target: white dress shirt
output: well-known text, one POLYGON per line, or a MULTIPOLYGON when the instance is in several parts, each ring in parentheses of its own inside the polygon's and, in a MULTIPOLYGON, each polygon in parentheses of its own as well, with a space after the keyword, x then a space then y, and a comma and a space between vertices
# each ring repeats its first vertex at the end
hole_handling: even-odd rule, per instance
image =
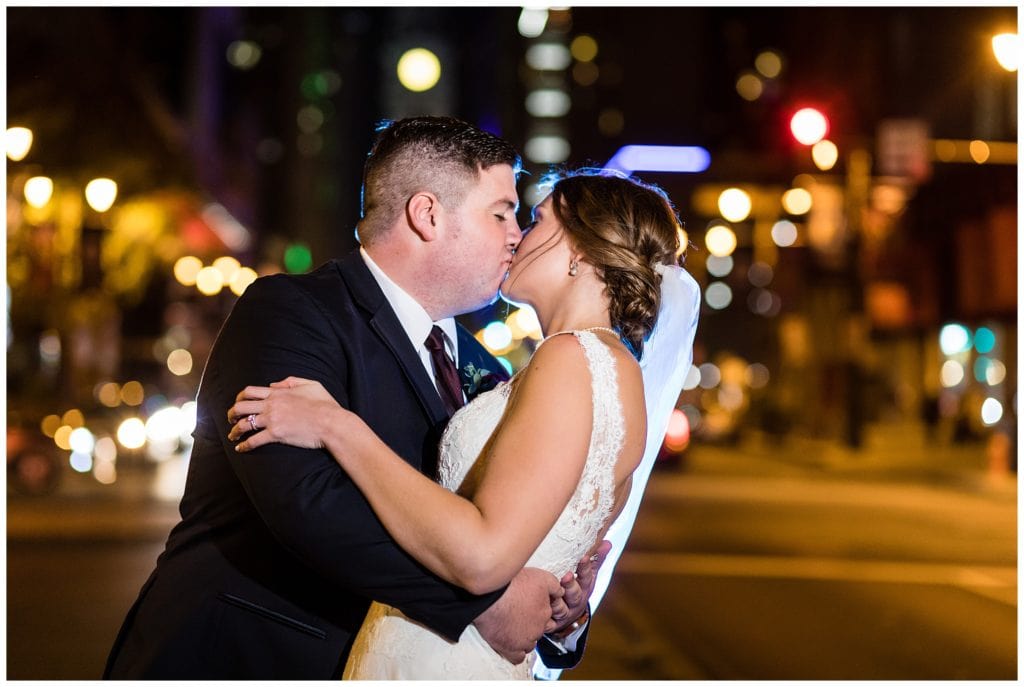
POLYGON ((437 382, 431 355, 425 344, 435 324, 444 331, 446 348, 453 361, 458 361, 457 326, 453 316, 434 322, 424 308, 410 295, 393 281, 372 259, 364 248, 360 247, 360 254, 375 280, 383 292, 386 299, 396 314, 402 327, 420 358, 430 378, 436 387, 437 382))

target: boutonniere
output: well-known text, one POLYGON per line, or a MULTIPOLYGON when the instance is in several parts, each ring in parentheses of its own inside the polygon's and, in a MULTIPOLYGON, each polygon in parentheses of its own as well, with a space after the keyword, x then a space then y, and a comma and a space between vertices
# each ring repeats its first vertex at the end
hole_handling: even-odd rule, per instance
POLYGON ((476 367, 472 362, 462 368, 462 385, 467 397, 471 399, 478 394, 493 389, 497 384, 503 380, 503 377, 487 369, 476 367))

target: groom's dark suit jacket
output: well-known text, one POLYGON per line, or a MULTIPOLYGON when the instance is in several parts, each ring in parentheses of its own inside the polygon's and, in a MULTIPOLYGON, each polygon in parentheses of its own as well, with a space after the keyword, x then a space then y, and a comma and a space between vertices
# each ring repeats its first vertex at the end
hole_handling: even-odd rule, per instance
MULTIPOLYGON (((478 597, 437 578, 400 549, 386 532, 359 491, 327 452, 272 444, 242 455, 233 450, 226 414, 240 389, 295 376, 317 380, 344 406, 358 414, 407 462, 431 475, 436 465, 438 438, 448 418, 433 383, 358 251, 306 275, 265 277, 254 282, 234 306, 209 357, 198 396, 199 414, 185 491, 180 506, 181 518, 115 640, 103 677, 116 679, 337 678, 371 598, 391 605, 454 641, 468 624, 498 598, 504 590, 478 597)), ((459 364, 499 371, 500 365, 460 326, 459 364)), ((572 655, 545 662, 571 666, 579 657, 572 655)))

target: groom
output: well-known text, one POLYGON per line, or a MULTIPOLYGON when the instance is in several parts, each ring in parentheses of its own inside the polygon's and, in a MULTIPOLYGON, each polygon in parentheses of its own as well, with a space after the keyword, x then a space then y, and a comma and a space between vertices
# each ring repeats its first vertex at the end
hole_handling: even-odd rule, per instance
MULTIPOLYGON (((506 589, 478 597, 437 578, 395 545, 356 488, 327 453, 272 444, 246 455, 234 452, 227 412, 241 388, 296 376, 317 380, 344 406, 360 415, 384 441, 412 465, 431 474, 436 465, 438 440, 452 410, 463 402, 450 369, 445 385, 439 341, 463 374, 476 372, 462 390, 478 393, 502 368, 452 317, 492 302, 522 234, 516 220, 519 156, 505 141, 451 118, 423 117, 396 121, 380 132, 364 168, 364 213, 359 225, 360 250, 304 276, 275 276, 257 280, 236 303, 209 357, 198 396, 199 416, 179 522, 116 638, 103 677, 118 679, 329 679, 338 677, 371 598, 389 604, 454 642, 471 622, 498 653, 517 663, 545 632, 560 629, 551 618, 554 603, 567 626, 584 613, 598 563, 581 562, 580 583, 564 581, 566 607, 553 599, 561 593, 558 579, 543 571, 525 568, 506 589)), ((546 665, 572 668, 581 655, 585 632, 571 651, 541 641, 546 665)))

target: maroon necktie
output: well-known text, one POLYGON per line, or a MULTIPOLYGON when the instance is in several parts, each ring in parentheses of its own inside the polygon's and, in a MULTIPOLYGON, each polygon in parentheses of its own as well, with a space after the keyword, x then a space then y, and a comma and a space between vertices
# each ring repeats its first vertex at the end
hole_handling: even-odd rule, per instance
POLYGON ((430 352, 434 367, 436 384, 440 395, 449 416, 453 415, 464 403, 460 379, 456 366, 446 351, 443 331, 436 324, 424 344, 430 352))

